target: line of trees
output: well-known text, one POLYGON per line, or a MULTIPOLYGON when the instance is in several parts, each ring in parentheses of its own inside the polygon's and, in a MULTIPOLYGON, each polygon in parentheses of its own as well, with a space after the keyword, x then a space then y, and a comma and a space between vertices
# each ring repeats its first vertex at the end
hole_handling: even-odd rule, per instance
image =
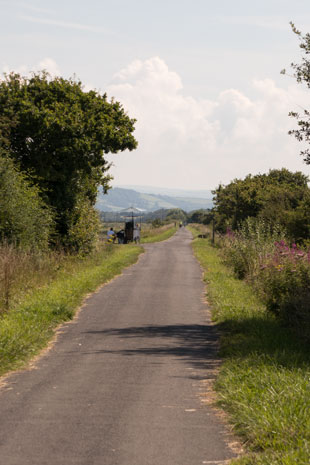
POLYGON ((214 192, 215 211, 214 216, 217 230, 223 233, 229 228, 235 230, 249 217, 261 219, 270 224, 278 224, 286 230, 290 238, 295 241, 303 241, 310 238, 310 190, 307 183, 309 178, 300 172, 291 172, 284 168, 280 170, 270 170, 268 174, 249 175, 242 179, 236 179, 226 186, 220 185, 214 192))
POLYGON ((21 245, 45 247, 58 244, 69 250, 87 252, 92 248, 99 228, 99 220, 94 207, 99 185, 106 192, 109 188, 110 177, 109 172, 110 165, 106 159, 106 154, 135 149, 138 143, 133 136, 135 121, 128 116, 120 103, 114 100, 108 101, 106 94, 102 95, 95 91, 85 92, 80 81, 58 77, 53 79, 44 71, 27 78, 15 73, 6 75, 0 84, 0 240, 12 241, 21 245))

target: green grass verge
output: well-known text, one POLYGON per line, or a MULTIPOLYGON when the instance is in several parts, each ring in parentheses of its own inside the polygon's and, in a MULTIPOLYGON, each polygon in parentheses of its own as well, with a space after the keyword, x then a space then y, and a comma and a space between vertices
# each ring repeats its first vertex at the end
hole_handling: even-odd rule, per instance
POLYGON ((213 319, 217 322, 221 332, 221 355, 224 361, 216 385, 220 405, 228 412, 235 430, 244 440, 248 453, 244 456, 231 462, 236 465, 309 465, 310 461, 310 361, 309 348, 296 337, 275 318, 268 313, 251 288, 244 282, 237 280, 231 271, 222 263, 219 250, 212 247, 208 240, 194 239, 193 249, 205 272, 205 280, 207 284, 207 296, 213 311, 213 319))
POLYGON ((173 226, 167 229, 159 228, 158 227, 159 231, 155 229, 147 232, 147 236, 143 237, 142 235, 141 239, 141 243, 150 243, 162 241, 166 240, 173 236, 176 232, 178 228, 173 226))
POLYGON ((75 260, 58 273, 56 277, 50 284, 31 292, 21 304, 0 318, 0 376, 10 370, 19 368, 45 347, 52 336, 56 327, 60 323, 73 318, 75 312, 87 294, 94 291, 99 285, 108 281, 121 272, 123 268, 137 261, 138 255, 142 252, 143 248, 132 245, 122 246, 113 245, 104 247, 92 256, 82 260, 75 260))

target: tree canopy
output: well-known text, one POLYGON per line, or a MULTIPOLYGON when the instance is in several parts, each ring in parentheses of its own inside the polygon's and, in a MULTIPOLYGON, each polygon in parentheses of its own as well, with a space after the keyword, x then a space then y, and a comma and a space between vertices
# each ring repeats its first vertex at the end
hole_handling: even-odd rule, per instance
MULTIPOLYGON (((298 83, 304 83, 310 89, 310 61, 308 57, 310 53, 310 33, 302 34, 292 22, 291 24, 293 32, 298 36, 300 43, 300 47, 303 54, 302 59, 300 64, 292 63, 291 66, 294 71, 294 76, 298 83)), ((292 135, 299 141, 310 143, 310 111, 307 109, 303 109, 302 114, 292 111, 289 115, 297 119, 298 128, 288 132, 292 135)), ((306 148, 305 150, 301 150, 300 154, 302 155, 306 164, 310 164, 310 149, 306 148)), ((282 74, 286 74, 286 69, 282 70, 282 74)))
POLYGON ((93 206, 95 202, 99 185, 106 191, 109 187, 110 177, 108 173, 110 165, 104 156, 108 153, 116 153, 125 149, 132 150, 137 147, 137 142, 133 135, 135 120, 128 116, 120 103, 114 100, 108 101, 106 94, 101 95, 96 91, 84 92, 80 81, 58 77, 51 79, 47 73, 43 72, 26 78, 14 73, 7 75, 0 83, 0 145, 18 165, 39 187, 44 200, 52 207, 55 213, 57 231, 61 237, 67 236, 72 223, 73 213, 81 203, 81 198, 88 199, 81 204, 93 206))
POLYGON ((280 170, 270 170, 268 174, 249 175, 242 179, 236 179, 226 186, 220 185, 214 192, 214 199, 216 214, 216 220, 218 229, 224 232, 228 226, 236 230, 243 221, 249 217, 260 217, 272 223, 278 223, 285 227, 294 238, 300 238, 309 237, 309 219, 306 223, 303 215, 302 205, 308 205, 309 189, 307 185, 308 177, 300 172, 293 173, 284 168, 280 170), (297 222, 301 223, 304 221, 303 231, 297 226, 297 222))

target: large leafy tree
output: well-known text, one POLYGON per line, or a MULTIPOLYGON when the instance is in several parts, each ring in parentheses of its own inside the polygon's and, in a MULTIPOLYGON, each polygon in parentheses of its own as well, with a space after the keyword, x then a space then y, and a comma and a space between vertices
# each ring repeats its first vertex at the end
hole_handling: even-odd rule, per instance
POLYGON ((270 170, 268 174, 249 175, 242 179, 236 179, 226 186, 220 185, 214 192, 215 196, 214 200, 215 206, 217 226, 219 230, 224 232, 228 226, 236 230, 242 222, 249 217, 259 217, 265 219, 271 224, 276 222, 287 228, 289 233, 297 239, 308 238, 308 227, 301 230, 296 222, 298 216, 300 224, 301 212, 301 206, 305 202, 309 195, 309 189, 307 185, 308 177, 300 172, 293 173, 284 168, 280 170, 270 170))
POLYGON ((74 225, 75 217, 79 221, 78 207, 83 203, 83 214, 85 218, 85 205, 94 206, 99 185, 106 191, 109 187, 110 178, 108 171, 110 166, 105 157, 107 153, 116 153, 125 149, 134 150, 138 145, 133 135, 135 120, 129 117, 119 102, 113 100, 108 101, 106 94, 101 95, 96 91, 84 92, 81 82, 71 79, 67 80, 59 77, 52 79, 47 73, 43 72, 26 78, 14 73, 7 75, 0 83, 0 131, 2 127, 1 145, 17 163, 21 170, 26 172, 39 187, 45 201, 54 209, 58 234, 61 238, 65 238, 74 225))
MULTIPOLYGON (((293 32, 298 36, 300 43, 299 45, 303 54, 301 63, 297 64, 292 62, 291 66, 294 71, 294 76, 298 83, 304 83, 310 89, 310 61, 309 57, 310 51, 310 33, 303 34, 297 29, 293 23, 291 23, 293 32)), ((290 131, 289 134, 295 136, 298 141, 302 141, 306 143, 310 143, 310 111, 307 109, 303 109, 302 113, 292 111, 289 115, 297 119, 298 128, 290 131)), ((302 155, 306 164, 310 164, 310 149, 305 147, 305 150, 301 150, 300 154, 302 155)), ((282 74, 286 74, 286 69, 282 70, 282 74)))

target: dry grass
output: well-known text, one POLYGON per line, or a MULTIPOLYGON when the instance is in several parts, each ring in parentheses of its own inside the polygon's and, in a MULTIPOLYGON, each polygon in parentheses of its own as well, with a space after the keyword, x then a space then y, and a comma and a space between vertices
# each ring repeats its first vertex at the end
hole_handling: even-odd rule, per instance
POLYGON ((153 227, 153 226, 149 224, 145 224, 142 226, 141 233, 141 243, 147 243, 156 242, 168 239, 170 237, 176 232, 178 228, 172 223, 170 224, 167 224, 163 226, 157 227, 153 227))
POLYGON ((50 252, 28 251, 22 250, 10 244, 5 243, 0 246, 0 313, 4 313, 19 303, 26 294, 31 290, 42 286, 49 282, 55 275, 60 268, 63 262, 65 257, 63 253, 55 252, 50 252))

